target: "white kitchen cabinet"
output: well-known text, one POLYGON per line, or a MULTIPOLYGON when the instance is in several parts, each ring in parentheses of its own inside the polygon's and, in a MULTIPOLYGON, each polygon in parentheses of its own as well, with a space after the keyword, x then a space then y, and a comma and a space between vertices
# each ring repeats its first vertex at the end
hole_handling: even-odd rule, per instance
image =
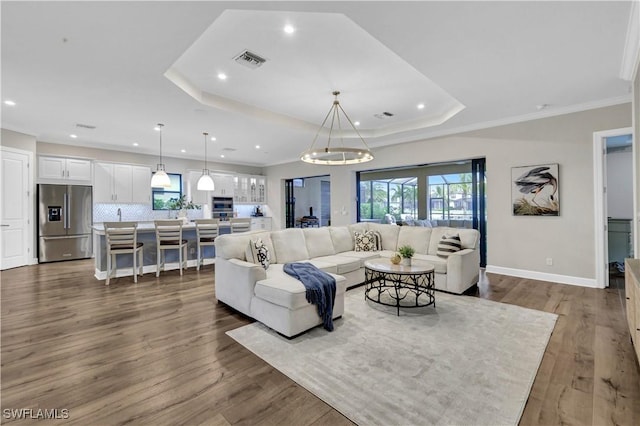
POLYGON ((234 179, 234 202, 238 204, 267 204, 266 193, 266 176, 237 175, 234 179))
POLYGON ((92 180, 92 164, 91 160, 59 157, 39 156, 38 161, 38 176, 40 182, 49 182, 72 181, 80 183, 90 183, 92 180))
POLYGON ((147 203, 151 203, 151 188, 150 183, 152 174, 151 172, 151 168, 147 166, 132 166, 132 203, 139 203, 143 204, 147 203))
POLYGON ((234 176, 230 175, 218 174, 211 174, 213 179, 215 188, 212 192, 212 196, 217 197, 234 197, 234 176))
POLYGON ((151 168, 144 166, 134 166, 126 164, 108 163, 97 163, 95 165, 94 198, 94 203, 150 203, 151 197, 150 179, 151 173, 151 168))
POLYGON ((250 176, 246 175, 238 175, 234 177, 234 203, 238 204, 249 203, 249 190, 250 176))
POLYGON ((272 228, 271 217, 252 217, 251 220, 251 228, 249 228, 253 231, 256 230, 271 231, 272 228))

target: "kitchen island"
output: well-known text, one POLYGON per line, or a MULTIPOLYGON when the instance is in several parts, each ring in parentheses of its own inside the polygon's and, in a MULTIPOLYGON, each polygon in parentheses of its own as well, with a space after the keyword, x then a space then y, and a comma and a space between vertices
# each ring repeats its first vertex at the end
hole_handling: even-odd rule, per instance
MULTIPOLYGON (((143 270, 145 274, 156 272, 156 259, 157 249, 154 222, 139 222, 137 230, 137 241, 143 243, 143 270)), ((107 253, 105 232, 103 224, 93 224, 93 229, 95 264, 95 277, 100 280, 105 280, 107 275, 107 253)), ((197 236, 195 223, 191 222, 183 226, 183 239, 188 240, 187 253, 187 267, 197 267, 197 236)), ((114 277, 133 276, 133 260, 132 255, 118 255, 116 261, 117 269, 114 277)), ((167 250, 165 270, 178 269, 178 250, 167 250)), ((203 246, 204 265, 214 264, 215 247, 211 246, 203 246)), ((230 233, 230 224, 226 222, 220 222, 219 229, 219 235, 230 233)))

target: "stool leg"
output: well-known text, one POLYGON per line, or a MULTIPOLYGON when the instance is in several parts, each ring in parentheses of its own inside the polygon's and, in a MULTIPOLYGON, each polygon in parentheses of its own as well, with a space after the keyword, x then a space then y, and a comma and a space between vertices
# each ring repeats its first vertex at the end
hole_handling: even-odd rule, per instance
POLYGON ((111 258, 112 256, 110 252, 107 256, 107 266, 106 271, 107 273, 105 285, 109 285, 110 284, 111 266, 112 260, 111 258))
POLYGON ((137 263, 137 254, 135 249, 134 247, 133 254, 133 267, 134 283, 137 283, 138 272, 137 263))
POLYGON ((197 248, 197 268, 198 272, 200 270, 201 262, 201 247, 199 242, 198 241, 197 248))
POLYGON ((161 257, 160 259, 161 254, 161 250, 158 245, 157 251, 157 255, 156 270, 156 277, 159 277, 160 271, 160 265, 161 257))
POLYGON ((143 276, 144 271, 143 268, 143 251, 141 248, 138 252, 139 258, 139 268, 140 276, 143 276))
POLYGON ((183 253, 184 251, 182 247, 179 247, 179 266, 180 274, 182 277, 183 273, 183 253))

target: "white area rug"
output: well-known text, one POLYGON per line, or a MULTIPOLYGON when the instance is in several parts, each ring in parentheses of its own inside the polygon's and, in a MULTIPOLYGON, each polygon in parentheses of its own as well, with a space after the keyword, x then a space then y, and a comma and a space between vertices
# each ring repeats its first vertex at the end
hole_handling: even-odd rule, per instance
POLYGON ((264 360, 359 425, 517 425, 557 318, 557 315, 465 296, 455 296, 436 292, 436 308, 401 309, 399 318, 395 309, 364 301, 363 288, 347 292, 344 317, 335 321, 335 330, 331 333, 318 327, 290 341, 257 322, 228 332, 230 336, 264 360))

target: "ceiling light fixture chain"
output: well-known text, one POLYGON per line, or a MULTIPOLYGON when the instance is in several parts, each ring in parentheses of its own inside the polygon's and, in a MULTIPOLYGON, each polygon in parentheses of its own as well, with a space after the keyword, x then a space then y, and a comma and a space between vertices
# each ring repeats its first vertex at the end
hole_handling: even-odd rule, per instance
POLYGON ((338 100, 339 91, 334 91, 335 100, 317 132, 309 149, 302 153, 301 160, 307 163, 325 165, 341 165, 361 163, 373 160, 373 156, 366 142, 340 104, 338 100), (346 147, 344 141, 344 133, 342 130, 342 121, 340 117, 340 111, 362 143, 365 148, 354 148, 346 147), (324 128, 330 116, 331 116, 330 126, 328 132, 327 146, 321 150, 314 148, 316 142, 321 132, 324 128), (332 139, 334 135, 334 128, 337 124, 341 146, 337 147, 331 145, 332 139))
POLYGON ((206 191, 213 191, 215 188, 214 182, 212 178, 209 173, 209 169, 207 167, 207 138, 208 134, 207 132, 203 132, 205 148, 205 157, 203 173, 198 180, 197 185, 197 190, 206 191))
POLYGON ((160 123, 156 126, 160 134, 159 137, 160 144, 159 161, 160 161, 157 165, 157 170, 153 175, 151 181, 151 187, 160 187, 167 188, 171 186, 171 182, 169 176, 166 174, 165 167, 162 156, 162 129, 164 125, 160 123))

